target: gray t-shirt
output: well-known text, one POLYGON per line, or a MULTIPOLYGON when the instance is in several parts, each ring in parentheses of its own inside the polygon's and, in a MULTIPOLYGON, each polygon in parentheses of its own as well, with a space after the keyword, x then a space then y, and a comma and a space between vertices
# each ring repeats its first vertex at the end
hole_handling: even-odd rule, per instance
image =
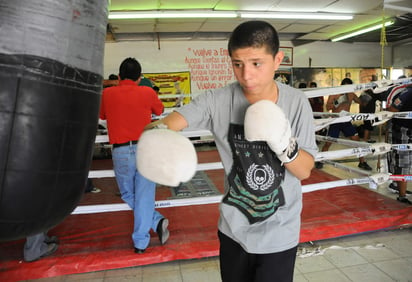
MULTIPOLYGON (((261 254, 279 252, 295 247, 299 243, 300 227, 300 215, 302 207, 302 194, 300 181, 286 170, 283 188, 285 203, 272 215, 264 221, 250 224, 246 216, 234 206, 224 203, 220 203, 220 217, 218 227, 220 231, 240 244, 247 252, 261 254)), ((190 129, 206 129, 211 131, 214 136, 215 142, 223 164, 226 176, 230 173, 233 163, 232 151, 228 140, 230 123, 243 125, 246 110, 250 104, 245 97, 238 82, 234 82, 223 88, 210 90, 196 97, 192 102, 177 110, 187 121, 190 129)), ((318 149, 315 141, 313 115, 308 99, 302 91, 278 82, 279 96, 277 105, 282 108, 291 125, 292 136, 296 137, 300 148, 315 156, 318 149)), ((227 180, 225 182, 225 195, 228 191, 227 180)))

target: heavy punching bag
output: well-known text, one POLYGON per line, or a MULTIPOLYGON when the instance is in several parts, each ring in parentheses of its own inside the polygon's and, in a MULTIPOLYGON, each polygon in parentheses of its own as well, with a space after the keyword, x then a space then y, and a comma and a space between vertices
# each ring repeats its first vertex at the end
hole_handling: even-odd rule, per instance
POLYGON ((106 30, 108 0, 73 0, 69 1, 53 0, 0 0, 0 241, 14 240, 50 229, 59 223, 74 210, 83 194, 91 162, 98 120, 102 83, 104 43, 106 30))

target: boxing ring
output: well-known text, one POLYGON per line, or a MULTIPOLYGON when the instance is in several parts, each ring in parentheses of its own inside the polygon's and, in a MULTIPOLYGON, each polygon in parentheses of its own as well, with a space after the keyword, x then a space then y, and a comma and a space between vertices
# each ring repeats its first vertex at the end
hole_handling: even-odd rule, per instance
MULTIPOLYGON (((157 185, 156 205, 170 221, 169 229, 171 233, 169 241, 162 247, 158 241, 156 234, 152 233, 152 239, 146 253, 138 255, 134 253, 130 236, 133 224, 133 217, 128 206, 116 195, 117 189, 110 159, 107 160, 94 160, 89 175, 102 192, 97 194, 85 194, 79 206, 60 224, 50 231, 50 235, 57 235, 61 241, 59 250, 51 256, 29 264, 21 262, 21 254, 22 240, 0 245, 6 251, 0 255, 0 281, 13 281, 128 267, 177 260, 217 256, 219 246, 217 237, 218 205, 223 195, 176 199, 170 199, 170 187, 157 185)), ((397 228, 412 225, 412 208, 376 192, 377 188, 394 180, 411 181, 411 175, 392 175, 387 172, 385 154, 394 148, 406 150, 411 150, 411 144, 368 143, 317 136, 318 141, 328 141, 348 147, 345 149, 318 153, 315 159, 338 169, 348 171, 353 178, 342 179, 314 168, 311 177, 302 183, 303 201, 302 222, 300 242, 314 241, 385 229, 397 228), (379 158, 381 163, 376 172, 368 172, 344 165, 336 160, 356 158, 361 156, 379 158)), ((223 194, 224 173, 217 150, 198 151, 199 164, 196 170, 205 172, 219 190, 223 194)), ((210 136, 210 131, 183 131, 182 134, 187 137, 210 136)), ((98 135, 95 140, 96 144, 108 143, 107 135, 98 135)), ((391 117, 382 113, 380 122, 391 117)), ((341 117, 328 118, 328 125, 334 120, 341 117)), ((351 118, 349 113, 345 119, 351 118)))
MULTIPOLYGON (((411 150, 411 146, 407 144, 392 145, 387 143, 381 143, 369 145, 365 145, 365 143, 327 137, 318 136, 318 140, 328 141, 353 146, 353 148, 336 151, 322 152, 318 153, 315 161, 321 161, 346 157, 361 157, 371 155, 385 154, 390 151, 392 147, 403 148, 407 150, 411 150)), ((303 185, 302 190, 303 193, 324 189, 353 185, 369 184, 370 188, 374 189, 378 186, 390 180, 395 180, 412 181, 412 176, 394 176, 387 173, 379 173, 360 178, 355 178, 308 185, 303 185)), ((155 206, 159 208, 184 206, 219 203, 223 196, 214 196, 198 197, 190 199, 180 199, 156 201, 155 206)), ((78 206, 71 214, 84 214, 104 212, 110 212, 130 210, 127 204, 115 204, 84 206, 78 206)), ((89 173, 89 178, 115 177, 113 170, 94 170, 89 173)), ((211 163, 198 164, 197 171, 223 169, 222 162, 213 162, 211 163)), ((183 131, 182 134, 188 138, 192 137, 209 136, 212 134, 208 131, 203 130, 199 131, 183 131)), ((96 137, 96 143, 105 143, 109 141, 107 135, 101 135, 96 137)))

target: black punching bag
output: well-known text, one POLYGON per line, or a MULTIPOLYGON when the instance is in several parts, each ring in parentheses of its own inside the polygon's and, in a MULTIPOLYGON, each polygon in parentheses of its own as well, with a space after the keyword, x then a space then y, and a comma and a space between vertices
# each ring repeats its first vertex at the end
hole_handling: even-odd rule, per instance
POLYGON ((97 126, 103 75, 103 57, 107 18, 107 0, 0 0, 0 241, 19 239, 29 235, 48 230, 59 223, 74 210, 83 194, 91 162, 97 126))

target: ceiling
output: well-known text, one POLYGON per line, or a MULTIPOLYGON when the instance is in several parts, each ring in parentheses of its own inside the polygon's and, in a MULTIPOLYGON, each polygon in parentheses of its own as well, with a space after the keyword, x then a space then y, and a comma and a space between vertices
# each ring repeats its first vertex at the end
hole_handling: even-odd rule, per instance
MULTIPOLYGON (((386 28, 386 40, 388 44, 396 44, 400 45, 412 43, 412 0, 319 0, 313 1, 305 0, 166 0, 110 0, 109 11, 118 11, 183 10, 188 9, 214 11, 234 10, 239 12, 244 11, 300 12, 347 13, 355 15, 352 21, 323 20, 266 20, 274 25, 278 32, 281 41, 291 41, 294 46, 300 45, 315 41, 328 41, 332 38, 362 27, 381 22, 384 14, 385 19, 395 19, 395 24, 386 28)), ((109 20, 106 41, 159 40, 227 40, 230 33, 239 23, 248 20, 237 18, 233 19, 198 18, 194 19, 159 19, 109 20)), ((381 39, 381 32, 379 30, 345 40, 342 42, 372 42, 379 43, 381 39)))

